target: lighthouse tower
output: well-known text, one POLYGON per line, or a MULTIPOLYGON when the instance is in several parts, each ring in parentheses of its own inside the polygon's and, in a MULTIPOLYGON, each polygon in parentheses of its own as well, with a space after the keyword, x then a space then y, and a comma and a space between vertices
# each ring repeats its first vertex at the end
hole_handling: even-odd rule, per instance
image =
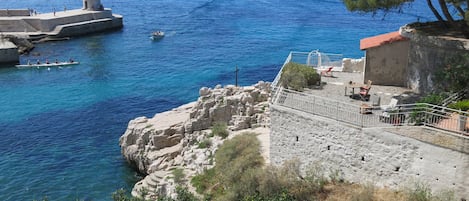
POLYGON ((101 5, 101 0, 83 0, 83 10, 95 11, 99 11, 104 10, 104 8, 102 4, 101 5))

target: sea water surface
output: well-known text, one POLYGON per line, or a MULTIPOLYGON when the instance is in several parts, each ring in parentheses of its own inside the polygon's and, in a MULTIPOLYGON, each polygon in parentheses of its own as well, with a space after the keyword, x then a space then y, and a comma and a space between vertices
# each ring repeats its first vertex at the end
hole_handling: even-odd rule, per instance
MULTIPOLYGON (((121 30, 72 38, 71 40, 38 44, 31 54, 22 56, 21 62, 40 60, 65 60, 72 58, 82 63, 72 67, 21 70, 12 67, 0 69, 0 200, 9 201, 41 199, 46 196, 51 200, 111 200, 111 193, 120 188, 130 190, 139 177, 126 163, 121 155, 118 140, 125 130, 129 120, 141 116, 151 117, 155 114, 195 100, 200 87, 231 84, 235 83, 234 68, 239 67, 239 84, 244 85, 254 84, 259 80, 272 81, 290 51, 309 51, 317 49, 323 52, 340 53, 345 57, 360 58, 365 54, 359 50, 359 39, 398 30, 399 26, 419 20, 425 21, 434 19, 422 0, 404 9, 404 13, 390 13, 384 18, 379 14, 375 16, 347 12, 341 0, 280 1, 276 0, 197 0, 187 1, 165 0, 101 0, 105 7, 112 8, 113 12, 124 16, 124 28, 121 30), (166 37, 159 41, 150 41, 149 34, 155 30, 166 31, 166 37)), ((31 8, 41 13, 57 10, 81 8, 82 0, 1 0, 0 9, 31 8)))

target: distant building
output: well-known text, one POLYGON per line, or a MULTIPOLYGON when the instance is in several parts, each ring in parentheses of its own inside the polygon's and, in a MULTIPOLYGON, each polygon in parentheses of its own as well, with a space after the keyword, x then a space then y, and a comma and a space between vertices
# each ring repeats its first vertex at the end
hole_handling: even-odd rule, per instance
POLYGON ((83 10, 94 11, 100 11, 104 10, 104 9, 103 5, 102 5, 100 0, 83 0, 83 10))
POLYGON ((398 31, 362 39, 360 42, 360 50, 366 50, 365 57, 365 61, 364 80, 372 80, 374 84, 378 85, 395 86, 408 87, 407 78, 407 72, 409 61, 409 55, 410 43, 409 38, 402 36, 398 31))

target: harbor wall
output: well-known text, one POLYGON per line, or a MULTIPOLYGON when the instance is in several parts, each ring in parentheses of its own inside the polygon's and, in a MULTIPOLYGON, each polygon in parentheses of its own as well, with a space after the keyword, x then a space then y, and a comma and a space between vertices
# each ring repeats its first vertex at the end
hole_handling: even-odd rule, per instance
MULTIPOLYGON (((86 24, 85 28, 90 28, 95 32, 105 30, 112 28, 118 28, 122 27, 122 16, 113 14, 109 8, 102 11, 94 11, 72 10, 66 12, 62 12, 63 16, 58 15, 51 17, 34 16, 28 17, 0 18, 0 32, 53 32, 48 35, 53 35, 70 36, 63 33, 58 33, 63 27, 67 27, 67 30, 74 26, 82 27, 86 24), (97 24, 97 27, 93 26, 97 24)), ((75 32, 66 31, 73 35, 77 35, 85 33, 91 33, 90 30, 81 30, 74 28, 75 32)))
POLYGON ((19 56, 17 47, 12 43, 6 40, 4 40, 0 39, 0 63, 17 63, 19 60, 19 56))
POLYGON ((0 17, 17 16, 30 16, 31 13, 30 12, 28 9, 0 9, 0 17))
POLYGON ((109 19, 96 20, 87 22, 79 23, 64 25, 60 25, 57 27, 58 31, 57 37, 74 36, 92 33, 94 33, 107 30, 116 29, 122 27, 122 17, 118 17, 111 19, 107 18, 109 19))
POLYGON ((331 172, 336 171, 347 181, 365 184, 369 182, 379 186, 386 186, 394 189, 411 188, 418 182, 426 184, 435 192, 450 190, 454 191, 457 199, 469 199, 469 179, 469 154, 458 150, 465 150, 469 145, 469 140, 463 137, 451 138, 446 138, 442 135, 433 135, 424 129, 414 132, 431 139, 430 140, 450 143, 455 149, 448 148, 430 143, 423 142, 405 135, 401 135, 379 128, 372 128, 364 129, 356 127, 330 119, 275 105, 271 105, 271 131, 270 154, 271 164, 280 165, 287 160, 298 159, 302 162, 302 171, 305 171, 308 165, 320 163, 327 170, 331 172))

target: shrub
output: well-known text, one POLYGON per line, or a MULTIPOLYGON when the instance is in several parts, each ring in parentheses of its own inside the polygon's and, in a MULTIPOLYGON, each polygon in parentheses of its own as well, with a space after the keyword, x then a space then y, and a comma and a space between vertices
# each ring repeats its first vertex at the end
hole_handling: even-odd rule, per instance
POLYGON ((450 108, 463 111, 469 111, 469 100, 461 100, 463 101, 459 101, 455 103, 453 103, 447 106, 450 108))
POLYGON ((432 196, 431 191, 427 186, 419 183, 417 183, 414 188, 407 192, 407 200, 410 201, 430 201, 432 200, 432 196))
POLYGON ((357 192, 353 192, 351 200, 354 201, 371 201, 375 200, 374 195, 374 185, 368 184, 361 189, 357 192))
POLYGON ((189 191, 186 187, 178 186, 176 187, 177 199, 179 201, 198 201, 197 197, 189 191))
POLYGON ((191 184, 196 188, 196 192, 200 194, 204 193, 208 188, 214 184, 215 180, 214 181, 215 175, 215 169, 213 168, 211 169, 207 169, 201 174, 194 176, 191 180, 191 184))
POLYGON ((216 135, 222 137, 224 139, 229 135, 229 131, 227 129, 227 124, 224 122, 215 122, 211 130, 213 135, 216 135))
POLYGON ((282 71, 280 81, 283 87, 291 89, 298 91, 303 91, 304 89, 317 84, 320 80, 320 76, 314 68, 301 64, 290 62, 285 65, 282 71))
POLYGON ((204 139, 204 140, 198 143, 198 147, 199 149, 203 149, 211 147, 212 144, 211 143, 210 139, 204 139))
POLYGON ((116 191, 112 193, 112 200, 115 201, 144 201, 144 199, 142 199, 134 197, 127 195, 127 194, 125 190, 121 188, 116 191))
POLYGON ((175 183, 180 184, 183 180, 185 176, 184 171, 183 173, 183 169, 177 168, 172 170, 173 178, 175 182, 175 183))
POLYGON ((434 93, 423 97, 418 101, 416 102, 421 103, 426 103, 436 105, 441 105, 444 99, 448 96, 442 93, 434 93))
POLYGON ((464 54, 457 54, 456 56, 450 57, 445 61, 445 67, 441 70, 435 73, 435 79, 436 83, 441 90, 446 91, 451 91, 455 92, 469 88, 469 54, 468 53, 464 54))

